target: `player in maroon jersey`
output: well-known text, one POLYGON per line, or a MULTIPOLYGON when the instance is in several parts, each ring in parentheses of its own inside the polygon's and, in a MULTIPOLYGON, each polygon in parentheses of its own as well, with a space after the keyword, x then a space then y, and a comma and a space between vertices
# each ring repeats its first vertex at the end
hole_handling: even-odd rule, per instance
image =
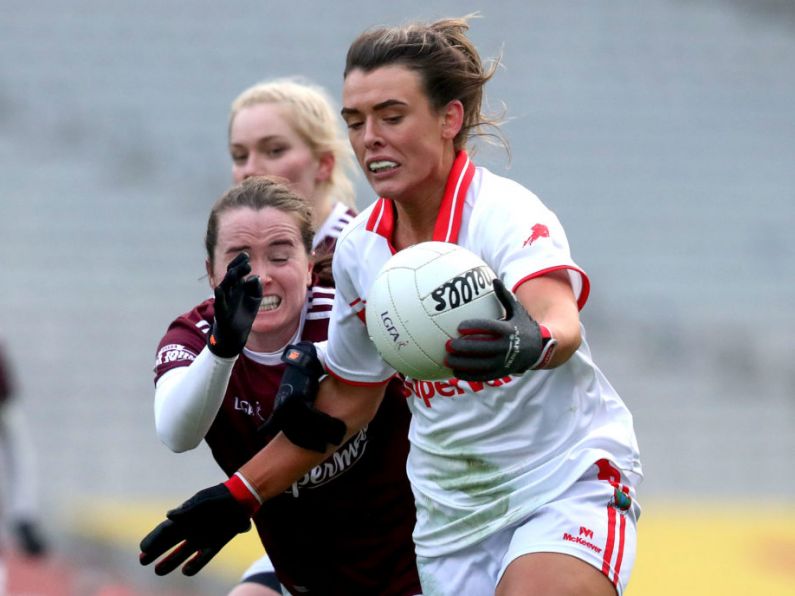
MULTIPOLYGON (((193 449, 205 438, 219 466, 230 476, 269 439, 259 430, 269 418, 286 367, 281 355, 287 345, 325 340, 334 291, 324 272, 313 271, 311 252, 313 233, 308 203, 272 178, 252 177, 231 189, 213 206, 206 233, 207 273, 216 295, 174 320, 159 344, 155 368, 156 388, 155 407, 157 430, 162 441, 174 451, 193 449)), ((420 590, 411 536, 416 512, 405 470, 409 413, 398 384, 393 386, 374 420, 283 494, 261 506, 253 519, 281 584, 293 594, 418 594, 420 590)), ((154 531, 156 541, 182 530, 178 514, 154 531)), ((167 573, 185 560, 173 554, 156 565, 157 573, 167 573)), ((235 595, 267 586, 265 578, 237 586, 235 595)), ((162 553, 145 540, 143 562, 148 564, 162 553)), ((234 476, 218 490, 238 490, 239 477, 234 476)))
MULTIPOLYGON (((0 479, 1 494, 8 499, 6 504, 0 503, 0 512, 4 512, 8 523, 0 523, 0 530, 5 524, 12 531, 17 547, 27 556, 36 557, 45 555, 47 551, 47 543, 42 532, 38 514, 33 462, 33 450, 24 414, 16 397, 9 364, 0 344, 0 471, 4 472, 4 477, 0 479)), ((3 593, 2 537, 0 535, 0 593, 3 593)))

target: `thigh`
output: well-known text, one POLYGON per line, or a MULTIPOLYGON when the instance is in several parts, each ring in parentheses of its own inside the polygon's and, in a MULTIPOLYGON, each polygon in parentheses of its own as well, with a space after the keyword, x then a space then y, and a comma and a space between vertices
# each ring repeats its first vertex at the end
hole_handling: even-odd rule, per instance
POLYGON ((583 594, 606 595, 622 594, 634 564, 637 539, 636 525, 640 509, 634 497, 634 490, 618 470, 603 459, 596 464, 573 485, 557 499, 540 508, 524 523, 516 528, 504 559, 501 578, 497 593, 501 596, 524 594, 577 595, 583 594), (528 588, 543 583, 544 591, 533 591, 528 588))
POLYGON ((493 596, 498 575, 512 535, 511 531, 503 531, 465 549, 440 557, 417 557, 417 564, 424 596, 493 596))

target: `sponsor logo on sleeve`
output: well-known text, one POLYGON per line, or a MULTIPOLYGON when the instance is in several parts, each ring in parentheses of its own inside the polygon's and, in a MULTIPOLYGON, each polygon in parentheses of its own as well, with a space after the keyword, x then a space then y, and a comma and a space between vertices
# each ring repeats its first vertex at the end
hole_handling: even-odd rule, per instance
POLYGON ((190 362, 196 359, 196 354, 181 344, 169 344, 162 347, 157 353, 155 367, 175 362, 190 362))

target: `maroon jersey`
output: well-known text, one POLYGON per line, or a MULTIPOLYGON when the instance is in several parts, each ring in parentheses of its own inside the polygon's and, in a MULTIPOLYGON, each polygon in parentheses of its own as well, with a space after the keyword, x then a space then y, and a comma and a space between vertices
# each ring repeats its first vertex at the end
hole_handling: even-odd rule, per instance
MULTIPOLYGON (((411 535, 415 520, 415 507, 405 469, 408 447, 409 411, 399 384, 396 380, 391 385, 373 421, 283 494, 265 502, 253 520, 280 581, 293 593, 333 595, 365 594, 402 596, 421 593, 411 535)), ((243 353, 236 361, 222 406, 205 438, 216 461, 228 476, 232 474, 261 449, 263 440, 255 431, 269 417, 285 364, 268 365, 257 362, 243 353)), ((155 380, 170 369, 189 365, 206 345, 206 333, 213 318, 213 299, 204 302, 174 321, 159 344, 155 368, 155 380)), ((307 310, 301 339, 317 342, 326 340, 333 289, 314 287, 308 294, 307 310)))
POLYGON ((332 253, 336 246, 337 239, 346 225, 356 217, 356 211, 352 208, 347 206, 342 203, 337 203, 329 215, 317 231, 313 241, 313 249, 317 254, 332 253))

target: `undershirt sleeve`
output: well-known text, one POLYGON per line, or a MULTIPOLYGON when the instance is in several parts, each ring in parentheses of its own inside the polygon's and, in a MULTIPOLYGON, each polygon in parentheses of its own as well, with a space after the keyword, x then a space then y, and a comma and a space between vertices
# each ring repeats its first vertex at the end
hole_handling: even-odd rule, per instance
POLYGON ((215 355, 205 347, 191 364, 170 370, 163 374, 157 382, 155 392, 154 408, 156 431, 161 441, 174 452, 182 452, 193 449, 198 446, 209 430, 222 404, 237 356, 233 358, 222 358, 215 355))

